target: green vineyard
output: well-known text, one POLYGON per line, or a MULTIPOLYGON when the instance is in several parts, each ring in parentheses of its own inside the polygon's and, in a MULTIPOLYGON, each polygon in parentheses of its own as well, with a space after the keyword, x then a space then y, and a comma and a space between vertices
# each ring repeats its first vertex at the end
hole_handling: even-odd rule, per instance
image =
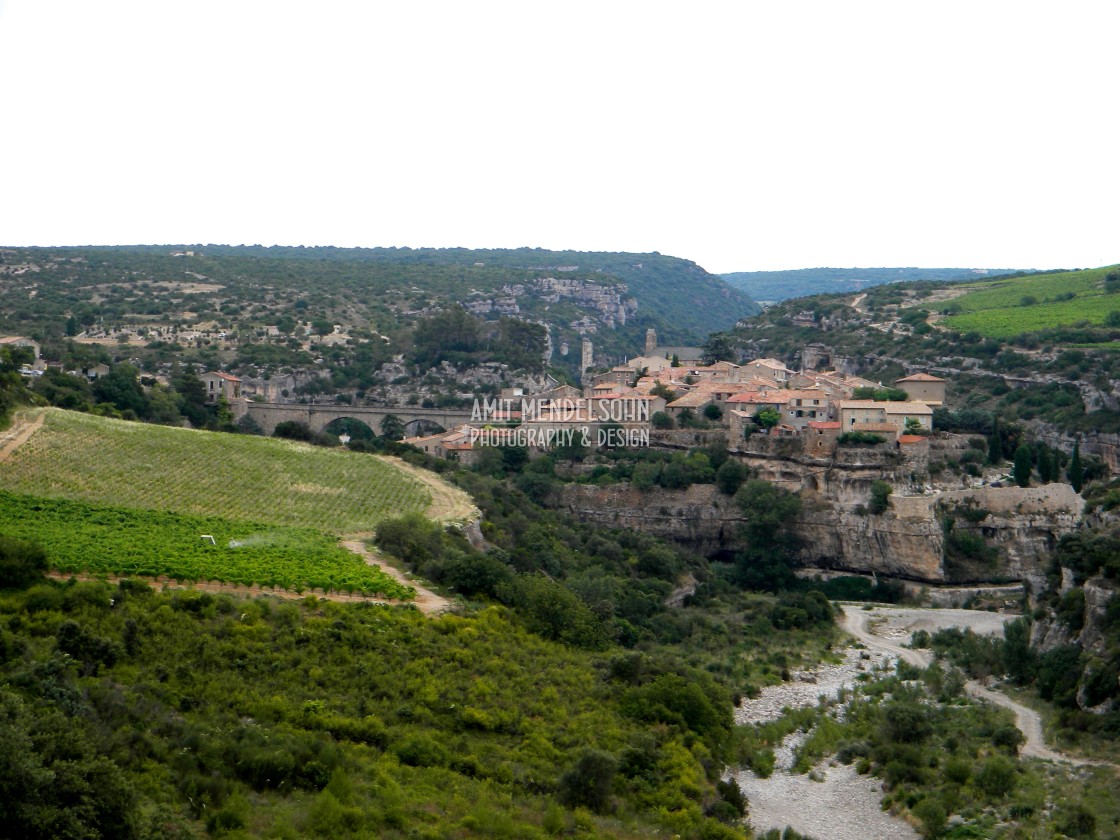
POLYGON ((315 529, 339 534, 371 531, 385 517, 426 510, 432 498, 421 482, 372 456, 275 439, 215 433, 126 422, 49 408, 42 428, 0 467, 0 488, 33 495, 96 502, 109 500, 123 506, 315 529))
POLYGON ((1105 277, 1117 269, 1113 267, 991 281, 976 285, 975 290, 953 300, 950 309, 960 312, 944 319, 942 325, 961 332, 975 332, 988 337, 1002 339, 1049 329, 1079 325, 1101 326, 1106 323, 1110 312, 1120 311, 1120 294, 1105 288, 1105 277))
POLYGON ((139 510, 0 492, 0 534, 41 544, 46 548, 53 570, 117 575, 163 576, 182 581, 209 581, 280 588, 298 592, 309 588, 408 599, 415 593, 337 544, 337 539, 315 530, 146 510, 139 510))

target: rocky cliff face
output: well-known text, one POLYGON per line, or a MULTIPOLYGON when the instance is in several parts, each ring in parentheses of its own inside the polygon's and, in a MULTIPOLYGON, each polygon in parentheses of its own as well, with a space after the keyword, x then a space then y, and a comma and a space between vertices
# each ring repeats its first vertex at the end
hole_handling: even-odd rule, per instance
MULTIPOLYGON (((1044 583, 1049 551, 1059 537, 1077 525, 1081 501, 1066 484, 1033 488, 986 488, 892 497, 890 510, 880 516, 861 514, 856 507, 868 501, 870 482, 884 473, 866 462, 845 469, 770 457, 756 467, 765 478, 801 491, 806 504, 795 526, 803 540, 802 561, 816 568, 853 572, 874 573, 930 583, 971 582, 1012 579, 1026 582, 1037 591, 1044 583), (944 518, 951 517, 956 529, 977 534, 996 552, 977 567, 947 561, 944 518)), ((734 501, 710 485, 695 485, 683 491, 651 490, 642 492, 625 485, 600 486, 568 485, 563 490, 562 505, 581 519, 610 527, 628 527, 671 539, 708 556, 740 548, 743 517, 734 501)))

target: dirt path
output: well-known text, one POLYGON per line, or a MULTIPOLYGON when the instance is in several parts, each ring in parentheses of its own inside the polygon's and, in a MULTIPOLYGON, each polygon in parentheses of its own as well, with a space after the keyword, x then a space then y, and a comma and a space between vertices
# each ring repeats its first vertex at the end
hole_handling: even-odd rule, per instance
MULTIPOLYGON (((913 630, 968 626, 978 633, 994 634, 1003 623, 995 613, 981 613, 979 620, 975 615, 976 611, 960 610, 894 609, 880 608, 870 611, 859 610, 853 606, 848 608, 842 617, 841 624, 845 629, 871 649, 890 653, 913 665, 924 668, 932 662, 932 654, 928 651, 905 648, 888 640, 884 635, 903 636, 907 639, 913 630), (884 634, 871 629, 871 620, 888 619, 883 626, 884 634), (994 617, 987 620, 984 615, 994 617)), ((1014 712, 1017 726, 1023 733, 1027 741, 1021 750, 1021 755, 1052 761, 1083 765, 1100 763, 1074 757, 1051 749, 1045 743, 1041 718, 1039 713, 973 680, 966 683, 965 689, 970 695, 1001 706, 1014 712)))
POLYGON ((21 412, 14 417, 12 424, 4 433, 0 434, 0 463, 8 460, 18 447, 22 445, 43 426, 44 414, 41 410, 36 412, 21 412))
POLYGON ((433 500, 424 514, 428 517, 445 523, 454 522, 465 524, 479 519, 482 515, 468 494, 443 480, 435 473, 416 467, 395 456, 376 456, 381 460, 388 463, 423 483, 428 489, 433 500))
POLYGON ((342 546, 362 557, 367 564, 377 566, 386 574, 406 586, 413 588, 416 593, 415 598, 408 603, 413 603, 426 615, 436 615, 449 611, 452 605, 449 600, 429 590, 416 581, 408 578, 403 572, 389 564, 372 550, 365 541, 373 534, 348 534, 341 542, 342 546))

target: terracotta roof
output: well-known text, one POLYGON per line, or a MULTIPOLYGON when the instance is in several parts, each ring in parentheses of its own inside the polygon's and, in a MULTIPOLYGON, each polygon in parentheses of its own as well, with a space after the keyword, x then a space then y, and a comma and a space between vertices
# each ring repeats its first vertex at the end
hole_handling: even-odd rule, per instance
POLYGON ((236 382, 240 382, 243 381, 239 378, 230 374, 220 371, 216 371, 205 374, 207 376, 215 376, 224 380, 236 382))
POLYGON ((809 421, 808 426, 814 429, 837 429, 841 428, 841 423, 838 421, 809 421))
POLYGON ((894 380, 896 383, 901 382, 946 382, 947 380, 938 377, 923 373, 919 373, 894 380))
POLYGON ((928 438, 920 435, 907 435, 906 434, 898 436, 898 442, 904 445, 908 445, 920 443, 924 441, 928 441, 928 438))

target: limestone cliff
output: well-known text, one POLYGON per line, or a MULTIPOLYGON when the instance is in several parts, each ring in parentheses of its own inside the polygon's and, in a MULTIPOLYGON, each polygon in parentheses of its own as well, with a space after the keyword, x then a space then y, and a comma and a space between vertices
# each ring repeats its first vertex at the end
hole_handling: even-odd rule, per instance
MULTIPOLYGON (((1077 526, 1081 501, 1066 484, 1033 488, 984 488, 892 497, 890 511, 878 516, 861 513, 859 506, 867 501, 869 482, 883 473, 865 462, 846 469, 773 458, 761 472, 766 478, 801 491, 806 504, 794 527, 803 539, 803 562, 816 568, 886 575, 930 583, 1022 580, 1037 591, 1044 583, 1049 551, 1060 536, 1077 526), (976 564, 959 563, 946 546, 946 516, 960 532, 978 534, 989 549, 976 564)), ((743 517, 733 500, 710 485, 695 485, 679 492, 659 489, 640 491, 624 484, 607 486, 567 485, 562 493, 562 505, 581 519, 606 526, 632 528, 667 538, 710 556, 740 548, 743 517)))

